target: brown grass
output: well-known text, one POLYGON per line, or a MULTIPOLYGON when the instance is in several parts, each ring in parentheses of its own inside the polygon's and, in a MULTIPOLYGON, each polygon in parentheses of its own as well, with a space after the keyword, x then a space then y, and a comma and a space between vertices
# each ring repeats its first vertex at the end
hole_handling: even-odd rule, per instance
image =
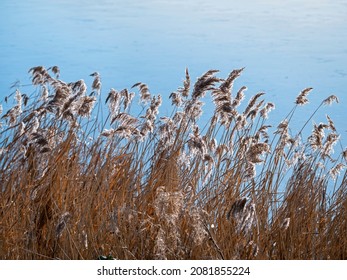
MULTIPOLYGON (((316 124, 307 140, 300 140, 304 128, 294 135, 290 134, 289 125, 297 107, 308 103, 307 94, 313 88, 306 88, 299 95, 289 115, 272 132, 267 117, 274 104, 264 102, 262 93, 254 94, 242 112, 239 106, 243 102, 245 86, 232 95, 234 82, 244 69, 233 70, 225 80, 216 76, 217 70, 206 71, 193 86, 187 70, 183 86, 171 94, 173 108, 171 116, 158 116, 162 100, 160 96, 153 96, 145 83, 137 83, 143 110, 140 116, 133 115, 130 109, 134 94, 125 89, 119 92, 112 88, 106 100, 102 100, 100 75, 95 73, 90 96, 83 79, 71 84, 58 80, 60 73, 59 67, 45 68, 41 66, 30 68, 35 93, 28 96, 18 91, 7 99, 16 102, 1 118, 0 146, 0 259, 96 259, 104 254, 119 259, 347 259, 347 199, 346 152, 342 149, 338 133, 331 118, 327 116, 327 123, 316 124), (210 92, 216 109, 210 123, 202 129, 198 120, 203 111, 202 98, 210 92), (106 101, 110 111, 107 119, 103 124, 102 105, 106 101)), ((321 103, 320 107, 339 99, 332 95, 321 103)), ((304 126, 313 118, 317 108, 304 126)))

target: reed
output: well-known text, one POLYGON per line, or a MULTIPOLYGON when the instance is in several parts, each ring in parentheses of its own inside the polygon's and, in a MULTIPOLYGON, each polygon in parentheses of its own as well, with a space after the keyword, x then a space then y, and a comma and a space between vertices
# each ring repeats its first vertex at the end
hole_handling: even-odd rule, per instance
MULTIPOLYGON (((159 114, 162 97, 151 93, 149 87, 141 82, 134 84, 131 90, 111 90, 103 96, 100 73, 93 73, 94 80, 89 90, 83 79, 69 84, 60 79, 60 69, 56 66, 48 68, 38 66, 30 69, 32 94, 23 94, 20 87, 5 99, 14 105, 6 112, 1 112, 0 151, 0 259, 96 259, 104 255, 119 259, 347 259, 347 200, 346 151, 342 147, 337 129, 329 115, 326 122, 313 126, 311 135, 305 140, 302 135, 303 128, 296 133, 289 129, 295 111, 308 102, 308 94, 313 88, 307 88, 299 93, 288 116, 279 124, 270 124, 268 114, 276 105, 264 100, 264 92, 257 93, 250 97, 243 110, 238 106, 244 101, 247 88, 243 86, 234 94, 234 83, 244 69, 235 69, 225 79, 217 77, 218 70, 208 70, 193 85, 187 69, 183 86, 169 96, 172 101, 172 114, 166 117, 159 114), (202 114, 205 94, 211 94, 215 109, 209 123, 201 125, 199 119, 202 114), (139 101, 141 112, 137 113, 135 100, 139 101), (101 108, 109 109, 107 117, 101 108)), ((333 94, 323 101, 307 120, 312 120, 320 107, 339 101, 333 94)))

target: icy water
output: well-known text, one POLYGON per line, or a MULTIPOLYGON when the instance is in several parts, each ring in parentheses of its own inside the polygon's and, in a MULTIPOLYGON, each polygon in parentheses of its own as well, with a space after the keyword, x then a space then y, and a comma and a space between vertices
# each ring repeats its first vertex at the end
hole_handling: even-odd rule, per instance
MULTIPOLYGON (((97 1, 91 0, 40 0, 22 1, 0 0, 0 102, 11 91, 10 85, 18 79, 24 84, 29 82, 27 70, 33 66, 40 65, 48 66, 57 65, 61 68, 61 79, 65 81, 75 81, 82 78, 91 86, 90 73, 97 71, 101 73, 104 96, 112 86, 117 89, 128 88, 138 81, 147 83, 152 93, 159 93, 168 98, 169 94, 182 84, 185 68, 188 67, 193 81, 204 72, 210 69, 221 69, 220 76, 225 77, 233 69, 246 67, 241 77, 237 80, 235 87, 248 86, 247 97, 261 91, 266 92, 266 100, 276 102, 276 109, 270 116, 270 123, 277 124, 292 107, 296 96, 304 87, 313 87, 309 105, 297 111, 295 126, 300 127, 323 99, 334 93, 340 98, 340 104, 322 109, 315 119, 316 122, 325 121, 325 113, 331 116, 343 138, 347 138, 345 119, 347 100, 347 0, 291 0, 287 1, 269 0, 248 0, 244 1, 228 0, 170 0, 123 1, 101 0, 97 1)), ((205 118, 214 109, 207 101, 205 118)), ((171 111, 167 103, 160 111, 165 114, 171 111)))

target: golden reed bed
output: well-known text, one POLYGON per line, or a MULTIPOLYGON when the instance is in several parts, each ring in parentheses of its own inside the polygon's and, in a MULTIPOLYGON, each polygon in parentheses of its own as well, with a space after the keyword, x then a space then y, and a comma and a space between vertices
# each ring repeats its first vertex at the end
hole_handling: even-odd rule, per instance
MULTIPOLYGON (((345 259, 347 255, 346 151, 340 143, 338 131, 329 115, 325 122, 313 126, 311 136, 302 140, 302 131, 314 116, 314 111, 301 131, 292 135, 289 127, 296 109, 308 102, 307 97, 312 88, 305 88, 298 96, 292 109, 280 124, 271 124, 267 116, 276 105, 263 99, 265 93, 257 93, 244 103, 246 86, 233 91, 233 83, 244 69, 233 70, 225 79, 217 77, 218 70, 209 70, 192 85, 187 69, 182 87, 170 95, 172 108, 170 117, 158 115, 163 97, 151 94, 147 85, 143 83, 134 84, 133 93, 127 89, 119 91, 112 89, 107 93, 101 93, 101 78, 97 72, 93 73, 94 80, 89 91, 83 80, 67 83, 59 79, 60 70, 57 66, 46 69, 40 66, 29 69, 32 79, 31 94, 23 94, 20 88, 5 98, 8 103, 15 102, 10 110, 1 113, 0 152, 0 259, 96 259, 103 255, 118 259, 345 259), (203 112, 203 102, 205 94, 210 94, 215 106, 214 112, 207 124, 202 125, 198 120, 203 112), (135 116, 131 106, 138 109, 135 116)), ((333 94, 323 101, 316 111, 325 105, 339 101, 333 94)))

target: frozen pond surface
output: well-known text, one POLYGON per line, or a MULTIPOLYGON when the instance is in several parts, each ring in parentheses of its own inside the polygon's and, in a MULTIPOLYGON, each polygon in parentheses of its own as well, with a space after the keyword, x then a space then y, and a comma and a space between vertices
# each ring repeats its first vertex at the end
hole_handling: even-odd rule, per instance
MULTIPOLYGON (((325 121, 325 113, 331 116, 343 138, 347 138, 345 119, 347 100, 347 0, 304 0, 279 1, 275 0, 256 1, 206 0, 189 1, 177 0, 115 1, 111 0, 87 1, 54 0, 48 1, 40 0, 22 1, 2 0, 0 6, 0 102, 10 91, 9 86, 18 79, 24 84, 28 82, 27 70, 33 66, 40 65, 49 66, 58 65, 62 73, 61 78, 65 81, 75 81, 82 78, 90 85, 92 80, 88 75, 96 70, 101 73, 104 96, 112 86, 117 89, 128 88, 138 81, 147 83, 152 93, 160 93, 168 98, 169 94, 182 84, 185 67, 189 68, 192 80, 209 69, 221 69, 220 76, 225 77, 233 69, 247 67, 234 87, 248 86, 247 98, 260 91, 266 92, 266 100, 275 102, 277 108, 270 116, 270 123, 277 124, 292 107, 296 96, 305 87, 315 88, 309 96, 310 104, 297 111, 296 117, 298 128, 322 100, 331 94, 336 94, 340 99, 340 104, 325 108, 315 117, 316 122, 325 121)), ((164 106, 160 111, 164 114, 170 112, 170 108, 164 106)), ((207 104, 204 111, 213 111, 207 104)))

